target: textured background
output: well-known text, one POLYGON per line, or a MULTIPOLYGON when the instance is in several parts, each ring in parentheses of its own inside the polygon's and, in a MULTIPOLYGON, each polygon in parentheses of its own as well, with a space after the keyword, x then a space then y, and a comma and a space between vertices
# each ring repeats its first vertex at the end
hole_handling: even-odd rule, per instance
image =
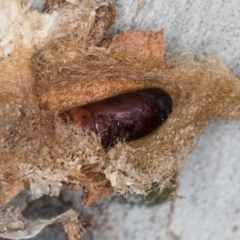
MULTIPOLYGON (((125 240, 150 240, 154 239, 173 240, 177 239, 182 240, 235 240, 240 239, 240 173, 240 122, 233 122, 215 121, 210 124, 207 130, 202 136, 196 148, 190 156, 179 178, 179 186, 176 193, 179 197, 160 203, 156 201, 147 205, 140 196, 131 196, 127 198, 115 197, 103 200, 98 206, 82 210, 82 215, 88 231, 85 235, 84 240, 108 240, 112 239, 125 240)), ((117 23, 110 31, 109 35, 130 29, 149 30, 157 31, 163 27, 166 36, 167 52, 177 48, 185 50, 191 49, 200 54, 213 54, 217 56, 233 71, 234 75, 240 77, 240 70, 239 65, 240 55, 238 48, 240 41, 239 31, 240 27, 240 4, 235 0, 226 1, 222 0, 174 0, 116 0, 118 15, 117 23), (142 3, 142 8, 138 9, 139 3, 142 3)), ((33 218, 39 216, 44 217, 67 210, 69 199, 51 200, 44 198, 31 205, 24 211, 25 216, 33 218)), ((47 228, 33 239, 66 239, 59 225, 54 225, 47 228)), ((29 196, 25 194, 22 203, 29 196)))

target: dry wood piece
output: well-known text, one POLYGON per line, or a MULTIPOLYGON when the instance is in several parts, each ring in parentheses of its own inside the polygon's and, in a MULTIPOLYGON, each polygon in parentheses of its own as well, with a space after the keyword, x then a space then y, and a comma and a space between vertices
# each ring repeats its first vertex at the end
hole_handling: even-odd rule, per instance
POLYGON ((112 40, 107 40, 102 43, 102 46, 106 47, 110 52, 115 52, 132 54, 139 61, 144 61, 150 58, 152 58, 158 61, 164 58, 165 50, 165 44, 164 31, 163 29, 155 33, 151 31, 141 32, 143 31, 130 31, 114 36, 112 40))

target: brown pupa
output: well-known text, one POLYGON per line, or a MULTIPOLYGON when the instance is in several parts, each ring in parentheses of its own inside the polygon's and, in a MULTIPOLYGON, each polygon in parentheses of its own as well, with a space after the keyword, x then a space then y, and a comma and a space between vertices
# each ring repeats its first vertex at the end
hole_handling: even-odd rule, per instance
POLYGON ((76 124, 84 131, 92 131, 101 135, 101 143, 104 148, 114 145, 119 138, 125 141, 129 141, 136 140, 149 134, 158 128, 168 117, 172 110, 172 98, 164 91, 157 88, 150 88, 132 92, 124 93, 119 95, 81 106, 59 114, 59 117, 67 123, 72 122, 76 124))

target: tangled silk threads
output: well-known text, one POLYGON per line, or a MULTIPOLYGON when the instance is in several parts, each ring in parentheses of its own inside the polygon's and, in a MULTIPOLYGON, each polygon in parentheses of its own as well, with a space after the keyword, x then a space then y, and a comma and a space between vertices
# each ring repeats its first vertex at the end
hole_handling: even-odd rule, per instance
MULTIPOLYGON (((154 181, 163 187, 168 185, 173 177, 182 167, 186 157, 196 143, 196 139, 211 119, 239 119, 240 88, 238 79, 215 58, 211 56, 202 58, 197 61, 190 60, 183 55, 166 59, 162 56, 163 50, 158 54, 151 57, 151 50, 136 57, 137 52, 119 51, 123 47, 117 48, 110 44, 101 45, 106 30, 112 23, 115 15, 112 4, 107 1, 103 1, 97 15, 91 14, 95 9, 88 4, 86 8, 66 5, 59 6, 60 16, 65 16, 58 29, 61 38, 56 38, 55 32, 46 39, 38 47, 29 49, 19 50, 4 58, 0 61, 1 105, 0 120, 1 148, 0 175, 2 179, 1 192, 1 204, 6 204, 19 191, 30 185, 38 197, 42 194, 57 195, 63 181, 68 182, 76 186, 89 186, 89 202, 97 201, 99 197, 115 192, 125 193, 132 192, 145 194, 154 181), (66 111, 124 93, 148 88, 158 88, 168 93, 172 100, 172 112, 160 128, 145 137, 127 143, 118 141, 113 147, 106 150, 102 147, 100 137, 94 133, 90 134, 85 133, 75 126, 70 124, 68 128, 63 128, 58 115, 59 111, 66 111), (68 12, 73 12, 83 17, 82 21, 88 21, 84 26, 78 18, 79 29, 87 26, 86 31, 68 31, 64 31, 69 24, 68 12), (88 42, 90 32, 94 40, 88 42), (13 191, 12 185, 20 186, 13 191), (96 30, 104 26, 102 31, 96 30), (111 46, 110 51, 107 46, 111 46), (106 17, 101 18, 102 14, 106 17)), ((147 33, 147 41, 157 39, 156 44, 160 43, 164 33, 160 31, 156 39, 152 33, 147 33)), ((125 44, 125 36, 134 46, 134 31, 121 38, 121 44, 125 44)), ((143 32, 136 36, 144 36, 143 32)))

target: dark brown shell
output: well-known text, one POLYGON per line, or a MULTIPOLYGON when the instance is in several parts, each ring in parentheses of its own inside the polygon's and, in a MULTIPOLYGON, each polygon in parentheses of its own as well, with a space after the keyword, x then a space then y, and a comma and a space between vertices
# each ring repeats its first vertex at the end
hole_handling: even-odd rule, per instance
POLYGON ((126 141, 131 141, 143 137, 157 129, 168 117, 172 110, 172 101, 170 96, 163 90, 156 88, 151 88, 122 94, 85 105, 59 114, 59 117, 66 122, 70 121, 76 124, 84 131, 92 131, 101 135, 101 142, 104 148, 111 146, 116 143, 117 139, 122 139, 126 141))

